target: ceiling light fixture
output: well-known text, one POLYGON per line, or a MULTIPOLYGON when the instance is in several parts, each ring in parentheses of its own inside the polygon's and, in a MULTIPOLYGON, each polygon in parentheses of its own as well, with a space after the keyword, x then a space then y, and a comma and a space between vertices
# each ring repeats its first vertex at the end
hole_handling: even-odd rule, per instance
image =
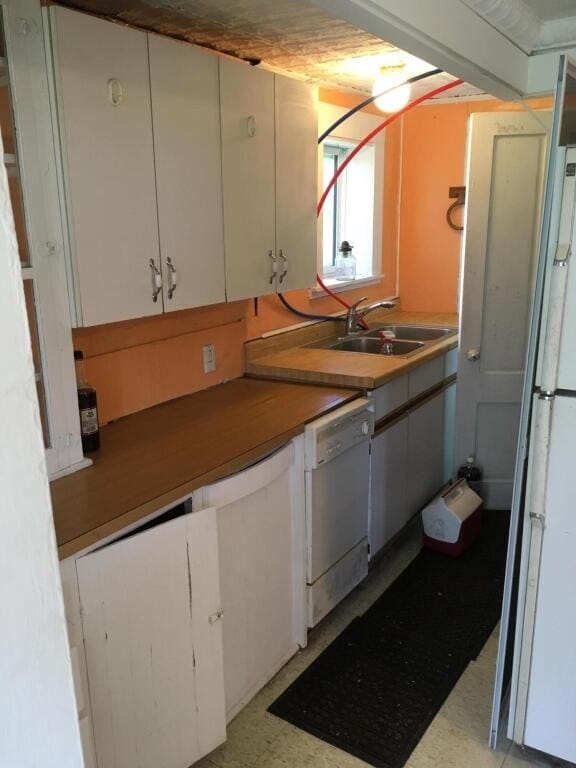
POLYGON ((391 67, 382 67, 379 74, 374 81, 372 92, 373 96, 389 89, 394 88, 391 92, 385 94, 376 99, 374 103, 382 112, 389 113, 396 112, 406 106, 410 98, 411 89, 410 84, 405 83, 406 77, 406 68, 404 64, 391 67))

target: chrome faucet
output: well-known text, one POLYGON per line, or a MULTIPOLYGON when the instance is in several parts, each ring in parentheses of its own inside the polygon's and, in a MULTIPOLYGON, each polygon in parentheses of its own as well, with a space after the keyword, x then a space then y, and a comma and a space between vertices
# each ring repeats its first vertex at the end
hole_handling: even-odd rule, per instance
POLYGON ((369 306, 361 310, 358 310, 358 305, 367 299, 367 297, 363 297, 349 307, 346 317, 346 335, 352 334, 359 328, 361 323, 365 316, 374 310, 381 308, 392 309, 396 307, 396 303, 392 301, 383 301, 369 306))

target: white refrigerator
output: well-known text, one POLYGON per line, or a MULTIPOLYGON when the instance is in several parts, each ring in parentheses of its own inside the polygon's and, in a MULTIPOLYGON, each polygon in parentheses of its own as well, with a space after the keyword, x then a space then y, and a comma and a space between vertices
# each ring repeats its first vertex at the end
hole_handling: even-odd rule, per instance
POLYGON ((493 746, 496 741, 501 713, 508 716, 507 735, 516 742, 576 763, 576 204, 576 137, 567 122, 566 105, 571 94, 576 91, 576 77, 572 76, 569 62, 563 62, 564 83, 559 93, 555 127, 552 134, 551 167, 545 207, 541 257, 542 291, 537 295, 527 369, 513 508, 491 737, 493 746))

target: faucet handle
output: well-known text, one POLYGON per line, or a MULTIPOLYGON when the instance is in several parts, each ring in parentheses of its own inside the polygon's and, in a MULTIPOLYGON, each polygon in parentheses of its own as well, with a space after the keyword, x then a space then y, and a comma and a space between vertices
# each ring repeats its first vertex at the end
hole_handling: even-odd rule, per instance
POLYGON ((351 310, 355 310, 358 306, 360 304, 364 301, 366 301, 368 297, 364 296, 352 304, 350 306, 349 311, 351 310))

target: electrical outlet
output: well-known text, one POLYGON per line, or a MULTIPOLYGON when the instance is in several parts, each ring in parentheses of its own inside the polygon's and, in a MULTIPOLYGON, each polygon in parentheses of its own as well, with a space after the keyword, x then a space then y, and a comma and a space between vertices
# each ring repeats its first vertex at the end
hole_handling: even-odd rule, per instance
POLYGON ((215 347, 213 344, 203 345, 203 365, 204 373, 207 374, 216 371, 216 358, 215 347))

